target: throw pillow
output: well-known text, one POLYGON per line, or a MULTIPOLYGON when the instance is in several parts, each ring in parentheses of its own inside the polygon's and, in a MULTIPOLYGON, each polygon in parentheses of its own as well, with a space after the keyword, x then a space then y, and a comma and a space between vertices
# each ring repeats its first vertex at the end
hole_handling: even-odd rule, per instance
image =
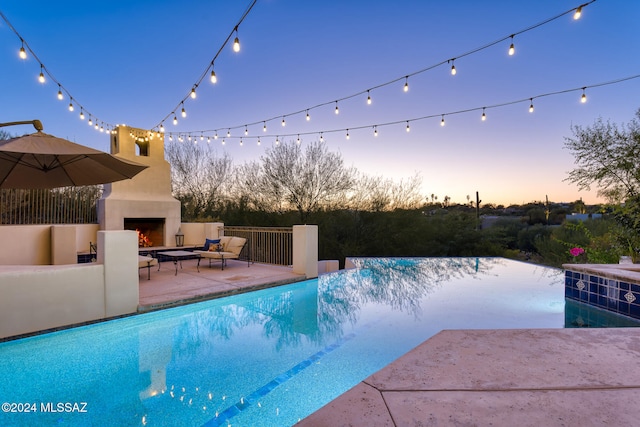
POLYGON ((205 243, 203 246, 203 250, 207 251, 210 250, 211 244, 212 244, 216 245, 220 243, 220 239, 206 239, 205 243))

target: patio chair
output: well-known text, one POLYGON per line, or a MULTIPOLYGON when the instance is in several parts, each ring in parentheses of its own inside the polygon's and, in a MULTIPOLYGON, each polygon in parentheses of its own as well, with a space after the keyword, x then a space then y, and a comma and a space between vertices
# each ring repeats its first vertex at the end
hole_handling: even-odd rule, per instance
MULTIPOLYGON (((200 255, 198 262, 198 268, 201 259, 206 257, 209 261, 209 267, 211 267, 211 260, 221 260, 221 268, 223 271, 227 260, 230 259, 239 259, 241 253, 247 243, 247 239, 245 238, 234 236, 223 236, 219 239, 212 240, 206 239, 205 244, 202 250, 194 250, 193 252, 200 255)), ((250 262, 247 256, 247 266, 250 267, 250 262)))
POLYGON ((147 256, 139 255, 139 269, 146 268, 148 269, 148 280, 150 280, 150 271, 152 266, 158 265, 158 261, 157 259, 150 256, 147 256))

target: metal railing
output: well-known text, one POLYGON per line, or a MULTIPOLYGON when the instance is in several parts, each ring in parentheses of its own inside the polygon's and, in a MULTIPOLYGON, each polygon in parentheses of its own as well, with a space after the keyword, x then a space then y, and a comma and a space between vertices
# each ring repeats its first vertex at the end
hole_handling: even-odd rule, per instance
POLYGON ((247 245, 241 255, 241 259, 247 259, 253 262, 287 266, 291 266, 293 257, 293 227, 253 227, 225 226, 221 229, 223 235, 243 237, 247 239, 247 245))
POLYGON ((89 186, 85 187, 69 187, 54 189, 0 189, 0 224, 18 224, 22 225, 43 224, 90 224, 98 222, 96 204, 102 193, 102 186, 89 186))

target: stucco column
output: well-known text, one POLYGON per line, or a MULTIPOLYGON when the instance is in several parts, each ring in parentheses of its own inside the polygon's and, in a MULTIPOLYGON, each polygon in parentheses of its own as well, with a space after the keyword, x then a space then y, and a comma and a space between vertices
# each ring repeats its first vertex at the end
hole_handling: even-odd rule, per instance
POLYGON ((138 244, 136 231, 127 230, 98 231, 98 250, 97 262, 104 265, 105 316, 109 317, 136 312, 139 301, 138 258, 138 244))
POLYGON ((293 272, 299 274, 305 274, 307 278, 314 278, 318 276, 318 229, 317 225, 293 225, 293 272))

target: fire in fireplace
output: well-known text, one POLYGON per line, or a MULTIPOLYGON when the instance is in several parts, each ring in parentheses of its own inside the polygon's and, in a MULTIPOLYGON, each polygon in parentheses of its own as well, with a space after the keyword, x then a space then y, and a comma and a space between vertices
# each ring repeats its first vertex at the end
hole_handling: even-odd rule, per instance
POLYGON ((130 230, 137 231, 138 237, 139 247, 163 246, 164 240, 165 218, 124 218, 124 230, 130 230))

